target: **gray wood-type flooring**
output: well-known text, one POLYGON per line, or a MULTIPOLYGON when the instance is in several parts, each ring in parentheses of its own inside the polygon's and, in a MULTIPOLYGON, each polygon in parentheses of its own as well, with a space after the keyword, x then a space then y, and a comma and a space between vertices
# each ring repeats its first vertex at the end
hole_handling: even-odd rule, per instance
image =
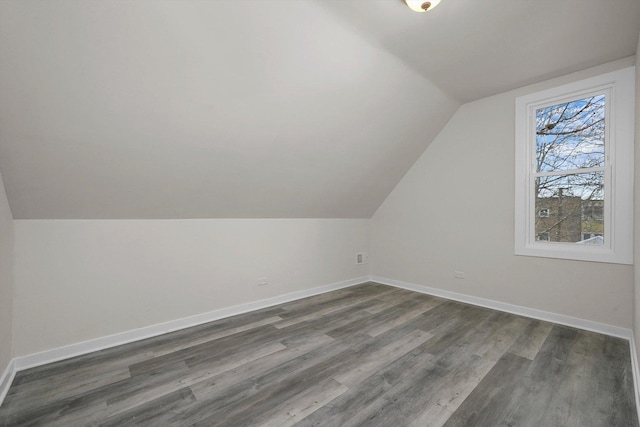
POLYGON ((19 372, 0 408, 0 425, 103 426, 147 425, 152 426, 355 426, 639 426, 633 392, 629 344, 624 340, 372 283, 368 283, 197 326, 192 328, 19 372))

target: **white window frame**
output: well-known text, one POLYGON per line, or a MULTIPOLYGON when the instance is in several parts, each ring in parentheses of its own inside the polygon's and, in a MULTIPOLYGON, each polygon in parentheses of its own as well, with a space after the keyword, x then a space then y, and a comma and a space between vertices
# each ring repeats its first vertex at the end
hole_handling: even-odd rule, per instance
POLYGON ((516 98, 515 150, 515 254, 519 255, 624 264, 633 264, 633 179, 635 67, 628 67, 616 71, 516 98), (607 116, 605 150, 605 209, 604 216, 605 244, 600 246, 569 243, 535 241, 535 196, 534 192, 535 154, 535 111, 544 106, 577 100, 595 93, 606 93, 607 116))

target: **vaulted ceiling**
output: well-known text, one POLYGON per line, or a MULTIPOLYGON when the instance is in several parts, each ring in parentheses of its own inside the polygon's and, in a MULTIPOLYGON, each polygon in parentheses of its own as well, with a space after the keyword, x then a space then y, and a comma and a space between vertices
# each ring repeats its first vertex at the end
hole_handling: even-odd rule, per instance
POLYGON ((399 0, 215 0, 208 1, 76 0, 5 0, 0 3, 0 167, 14 218, 209 218, 232 217, 370 217, 463 101, 472 100, 634 54, 640 30, 640 0, 445 0, 429 14, 414 14, 399 0))

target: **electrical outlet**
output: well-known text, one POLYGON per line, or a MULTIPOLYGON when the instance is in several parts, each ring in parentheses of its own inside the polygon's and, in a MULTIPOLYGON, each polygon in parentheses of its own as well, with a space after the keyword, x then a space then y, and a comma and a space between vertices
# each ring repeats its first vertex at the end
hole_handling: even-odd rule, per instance
POLYGON ((465 273, 461 271, 454 271, 453 274, 455 278, 464 279, 465 279, 465 273))
POLYGON ((268 285, 268 278, 264 277, 262 278, 258 278, 258 286, 264 286, 268 285))
POLYGON ((356 264, 367 264, 368 262, 368 252, 363 252, 361 253, 357 253, 356 256, 356 264))

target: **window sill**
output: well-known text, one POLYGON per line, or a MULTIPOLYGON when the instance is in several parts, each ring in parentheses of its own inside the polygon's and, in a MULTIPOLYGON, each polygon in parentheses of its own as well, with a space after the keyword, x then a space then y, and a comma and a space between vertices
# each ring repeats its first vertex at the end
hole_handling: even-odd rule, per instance
POLYGON ((595 262, 621 264, 629 265, 633 264, 633 256, 625 257, 605 247, 578 247, 561 243, 541 243, 539 244, 530 244, 525 247, 516 248, 515 255, 572 260, 595 262))

